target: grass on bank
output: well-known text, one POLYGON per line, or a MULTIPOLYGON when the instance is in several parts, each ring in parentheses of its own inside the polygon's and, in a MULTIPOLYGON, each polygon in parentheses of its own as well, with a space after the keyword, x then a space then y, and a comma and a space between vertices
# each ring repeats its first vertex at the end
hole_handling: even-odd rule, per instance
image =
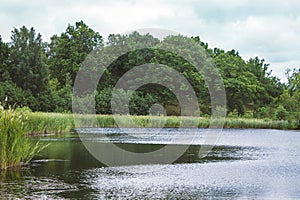
POLYGON ((28 163, 29 161, 45 147, 45 145, 42 145, 38 142, 34 142, 28 137, 27 132, 25 125, 27 116, 26 113, 21 110, 14 110, 13 107, 5 110, 0 104, 0 170, 5 170, 8 168, 18 168, 20 165, 28 163))
MULTIPOLYGON (((45 147, 38 142, 33 142, 28 136, 29 134, 50 133, 60 133, 69 131, 74 128, 83 127, 118 127, 119 124, 122 127, 163 127, 167 128, 190 127, 209 128, 211 120, 207 117, 183 117, 169 116, 165 117, 151 116, 124 116, 102 115, 79 115, 56 113, 30 112, 30 110, 22 109, 4 109, 0 104, 0 169, 5 170, 10 167, 15 168, 27 163, 45 147)), ((224 128, 246 128, 269 129, 296 129, 299 125, 295 122, 291 122, 284 120, 257 119, 239 118, 226 118, 224 122, 224 128)), ((214 121, 220 123, 223 121, 214 121)))
MULTIPOLYGON (((184 127, 191 127, 208 128, 210 124, 210 118, 198 117, 200 118, 190 117, 182 117, 170 116, 164 117, 134 116, 116 116, 117 123, 113 115, 75 115, 71 114, 51 113, 32 112, 28 114, 28 119, 26 125, 26 131, 33 134, 40 133, 60 133, 69 131, 74 128, 83 127, 103 127, 101 128, 117 127, 121 125, 121 127, 160 127, 171 128, 184 127), (76 124, 74 121, 75 118, 76 124)), ((296 129, 298 124, 283 120, 257 119, 240 118, 226 118, 224 122, 224 128, 245 128, 268 129, 296 129)))
POLYGON ((31 134, 42 133, 60 133, 68 131, 70 131, 74 126, 73 116, 71 114, 53 113, 34 112, 30 112, 28 115, 28 119, 26 125, 26 131, 31 134))

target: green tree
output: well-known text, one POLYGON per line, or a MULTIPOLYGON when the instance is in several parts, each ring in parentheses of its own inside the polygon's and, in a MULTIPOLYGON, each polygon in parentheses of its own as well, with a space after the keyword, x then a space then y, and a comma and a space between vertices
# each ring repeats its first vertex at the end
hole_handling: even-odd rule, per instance
POLYGON ((285 117, 291 121, 296 121, 298 128, 300 128, 300 79, 300 69, 294 69, 292 71, 290 70, 289 69, 287 73, 288 77, 288 81, 287 88, 280 97, 279 100, 279 104, 283 106, 286 111, 287 111, 289 116, 285 117))
POLYGON ((2 102, 6 99, 7 99, 6 106, 21 106, 19 107, 27 106, 36 110, 37 110, 39 102, 36 101, 38 100, 34 97, 32 95, 30 91, 25 91, 14 83, 10 81, 6 81, 4 82, 0 82, 0 102, 2 102))
POLYGON ((9 49, 8 44, 7 44, 3 42, 2 43, 2 39, 0 35, 0 82, 4 82, 5 81, 10 80, 9 71, 8 73, 7 66, 9 53, 9 49))
POLYGON ((248 69, 251 73, 255 75, 257 79, 257 88, 254 94, 255 95, 253 107, 255 113, 258 108, 271 104, 277 98, 281 95, 284 89, 284 84, 280 83, 279 79, 273 76, 271 76, 271 71, 268 70, 268 68, 269 64, 264 63, 264 59, 262 59, 262 60, 257 57, 253 58, 250 58, 248 62, 247 63, 248 69))
POLYGON ((66 83, 66 76, 70 75, 72 86, 73 84, 80 65, 91 51, 97 47, 102 45, 103 40, 99 33, 94 31, 90 28, 82 21, 75 23, 75 26, 69 25, 68 26, 65 32, 61 33, 61 36, 55 35, 51 37, 51 42, 49 46, 49 54, 48 52, 49 59, 51 78, 56 78, 59 82, 62 88, 66 83))
POLYGON ((10 47, 9 60, 9 65, 8 70, 11 78, 14 83, 19 87, 26 91, 27 90, 31 92, 35 96, 42 92, 46 90, 48 83, 48 73, 45 54, 41 36, 40 34, 36 34, 34 28, 28 29, 24 26, 19 29, 15 28, 12 32, 10 47))
POLYGON ((300 89, 300 68, 298 69, 296 69, 296 68, 292 70, 288 69, 286 75, 287 73, 288 81, 288 85, 289 91, 291 95, 295 92, 298 92, 300 89))
POLYGON ((65 84, 62 88, 60 85, 60 84, 56 78, 50 80, 49 86, 50 90, 51 101, 49 110, 56 112, 70 112, 72 108, 72 91, 71 80, 69 75, 67 75, 65 84))
POLYGON ((214 61, 216 65, 220 71, 223 79, 227 97, 227 103, 228 111, 231 112, 235 110, 241 115, 244 115, 247 108, 252 106, 255 98, 255 92, 259 89, 258 82, 254 74, 248 70, 246 62, 239 56, 238 52, 235 52, 234 50, 226 52, 218 49, 214 49, 214 61))

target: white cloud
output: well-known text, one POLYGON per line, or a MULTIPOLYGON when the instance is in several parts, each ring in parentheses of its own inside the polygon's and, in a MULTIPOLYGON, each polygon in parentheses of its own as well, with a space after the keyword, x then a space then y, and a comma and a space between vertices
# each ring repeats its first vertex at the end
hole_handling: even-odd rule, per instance
POLYGON ((272 69, 272 75, 276 75, 277 77, 281 79, 281 81, 286 82, 287 82, 287 78, 285 74, 287 69, 292 69, 296 67, 300 68, 300 62, 298 61, 286 61, 282 62, 275 62, 271 64, 270 69, 272 69))
POLYGON ((143 28, 150 25, 154 26, 156 21, 162 18, 167 17, 175 17, 176 13, 172 8, 166 5, 159 1, 136 1, 134 2, 123 2, 113 3, 106 5, 88 5, 83 8, 79 5, 72 8, 73 12, 77 13, 78 15, 83 16, 91 21, 101 21, 105 23, 105 27, 107 27, 110 32, 123 32, 139 28, 143 28))
POLYGON ((19 27, 23 25, 35 27, 36 31, 42 33, 44 40, 48 40, 54 34, 59 34, 65 30, 68 24, 73 24, 77 21, 82 20, 96 31, 105 36, 111 33, 118 33, 141 28, 147 28, 156 27, 173 30, 184 34, 193 35, 199 35, 204 42, 208 42, 211 47, 219 47, 227 50, 236 49, 240 54, 246 58, 257 56, 264 58, 271 64, 270 67, 276 75, 282 77, 285 67, 300 67, 300 1, 296 0, 263 0, 259 1, 241 0, 212 0, 208 1, 198 0, 188 0, 184 1, 180 0, 129 0, 123 1, 119 0, 115 1, 103 0, 76 0, 72 1, 46 0, 34 0, 30 1, 12 0, 13 1, 2 2, 0 9, 0 33, 5 41, 9 41, 10 33, 13 27, 19 27))
POLYGON ((299 17, 296 18, 287 16, 287 17, 271 16, 273 17, 250 17, 246 20, 235 23, 230 24, 227 28, 228 32, 232 32, 236 38, 231 42, 232 45, 241 50, 244 54, 255 53, 264 55, 268 57, 271 62, 284 61, 295 59, 299 59, 296 55, 300 53, 300 30, 299 17))

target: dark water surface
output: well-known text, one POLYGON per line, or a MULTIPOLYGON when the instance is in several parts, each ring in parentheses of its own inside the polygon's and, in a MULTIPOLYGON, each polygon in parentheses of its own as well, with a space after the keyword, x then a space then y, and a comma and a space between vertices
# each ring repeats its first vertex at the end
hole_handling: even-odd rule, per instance
MULTIPOLYGON (((294 131, 266 130, 234 129, 224 129, 219 140, 210 153, 204 158, 199 158, 199 152, 202 142, 201 138, 195 141, 179 159, 171 164, 154 164, 127 166, 119 166, 107 167, 92 156, 87 150, 76 133, 72 133, 64 135, 43 137, 42 141, 52 144, 43 151, 30 165, 18 172, 8 172, 0 175, 0 192, 1 198, 40 199, 101 199, 111 198, 132 199, 156 198, 165 199, 300 199, 300 132, 294 131)), ((122 133, 119 129, 79 129, 78 134, 85 134, 84 140, 104 145, 114 142, 121 148, 131 152, 145 153, 159 149, 170 143, 171 138, 179 129, 167 129, 155 134, 156 129, 128 129, 130 135, 122 133)), ((190 131, 186 129, 184 135, 190 131)))

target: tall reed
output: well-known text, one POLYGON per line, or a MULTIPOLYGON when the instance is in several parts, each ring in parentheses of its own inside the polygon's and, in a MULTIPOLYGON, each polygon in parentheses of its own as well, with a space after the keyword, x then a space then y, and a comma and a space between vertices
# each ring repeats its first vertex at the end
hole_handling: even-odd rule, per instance
MULTIPOLYGON (((131 128, 138 127, 148 127, 159 128, 163 127, 167 128, 190 127, 206 128, 210 127, 211 118, 207 117, 188 117, 166 116, 140 116, 118 115, 115 116, 111 115, 92 115, 76 114, 74 115, 70 114, 31 112, 28 116, 28 120, 26 124, 26 131, 33 134, 48 133, 54 133, 69 132, 72 128, 89 127, 101 127, 103 128, 118 127, 118 126, 131 128), (75 118, 76 124, 74 121, 75 118)), ((284 120, 280 120, 245 118, 226 118, 224 122, 224 128, 245 128, 268 129, 296 129, 298 124, 284 120)), ((223 123, 223 119, 213 119, 215 124, 219 124, 223 123)))
POLYGON ((60 133, 64 132, 69 131, 74 127, 74 123, 72 114, 52 113, 34 112, 30 112, 28 115, 28 119, 26 125, 26 130, 27 132, 32 134, 43 133, 60 133))
POLYGON ((4 109, 4 107, 0 105, 0 169, 5 170, 10 167, 13 168, 18 168, 20 165, 28 163, 31 159, 45 147, 45 145, 42 145, 38 142, 34 142, 27 136, 26 131, 25 124, 27 116, 27 112, 22 112, 21 110, 17 111, 10 107, 8 109, 4 109))

